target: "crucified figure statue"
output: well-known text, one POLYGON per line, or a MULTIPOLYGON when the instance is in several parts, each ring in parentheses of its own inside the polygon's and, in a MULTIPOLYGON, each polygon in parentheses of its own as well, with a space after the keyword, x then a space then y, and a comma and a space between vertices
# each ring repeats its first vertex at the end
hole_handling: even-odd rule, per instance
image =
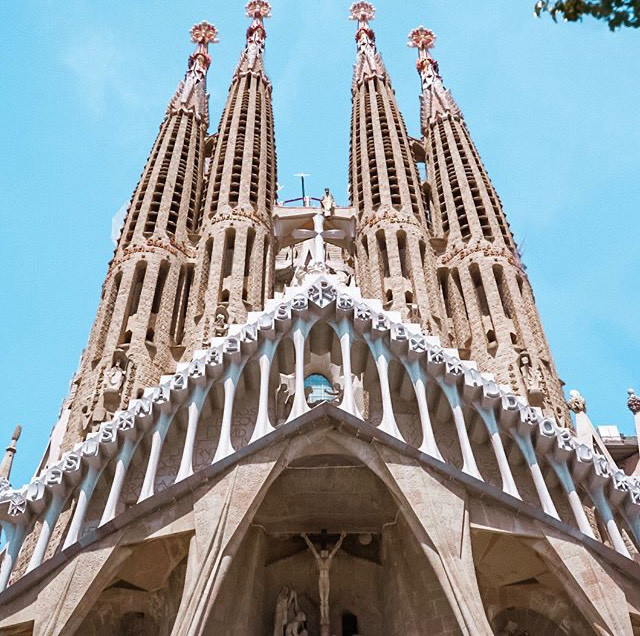
POLYGON ((331 551, 327 550, 323 540, 319 554, 305 532, 301 534, 316 560, 319 572, 319 587, 321 623, 321 630, 323 635, 329 633, 329 596, 330 580, 329 575, 331 564, 333 558, 340 548, 347 533, 342 532, 339 539, 331 551))

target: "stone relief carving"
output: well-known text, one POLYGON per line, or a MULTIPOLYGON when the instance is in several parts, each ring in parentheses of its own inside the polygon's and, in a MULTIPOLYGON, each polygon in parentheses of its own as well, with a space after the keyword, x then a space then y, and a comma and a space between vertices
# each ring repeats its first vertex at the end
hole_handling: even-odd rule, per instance
POLYGON ((301 611, 298 604, 297 593, 294 589, 284 586, 279 593, 276 603, 274 622, 274 629, 273 636, 307 636, 306 623, 306 617, 305 613, 301 611))

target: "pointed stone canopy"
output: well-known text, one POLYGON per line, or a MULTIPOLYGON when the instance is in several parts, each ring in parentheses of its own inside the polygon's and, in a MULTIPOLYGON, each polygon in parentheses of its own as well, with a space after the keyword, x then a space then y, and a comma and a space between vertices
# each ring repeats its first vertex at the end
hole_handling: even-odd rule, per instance
POLYGON ((375 42, 375 34, 368 23, 375 18, 376 9, 371 3, 360 1, 352 4, 350 8, 350 19, 359 22, 355 37, 358 49, 356 61, 354 68, 353 85, 354 89, 363 82, 374 77, 384 81, 389 79, 381 57, 377 50, 375 42))
POLYGON ((213 43, 218 43, 216 26, 204 21, 193 26, 190 31, 192 41, 197 44, 196 50, 189 58, 189 64, 185 79, 181 81, 175 94, 169 105, 168 114, 174 114, 178 112, 193 112, 198 120, 208 125, 208 102, 206 90, 206 74, 211 63, 211 58, 208 52, 208 44, 213 43))
POLYGON ((16 452, 16 444, 22 432, 22 428, 19 424, 15 429, 9 445, 6 449, 5 455, 0 465, 0 482, 6 481, 7 483, 10 478, 10 475, 14 456, 16 452))
POLYGON ((427 128, 428 124, 434 120, 437 116, 449 114, 454 117, 462 117, 462 114, 451 94, 444 86, 440 75, 437 61, 432 58, 428 51, 435 46, 436 36, 432 30, 420 25, 408 34, 408 46, 418 49, 418 59, 416 67, 422 81, 421 110, 421 127, 424 132, 427 128))
POLYGON ((264 25, 264 19, 271 17, 271 5, 265 0, 251 0, 245 5, 246 14, 252 21, 246 32, 246 45, 235 72, 235 76, 248 72, 264 74, 263 56, 267 34, 264 25))

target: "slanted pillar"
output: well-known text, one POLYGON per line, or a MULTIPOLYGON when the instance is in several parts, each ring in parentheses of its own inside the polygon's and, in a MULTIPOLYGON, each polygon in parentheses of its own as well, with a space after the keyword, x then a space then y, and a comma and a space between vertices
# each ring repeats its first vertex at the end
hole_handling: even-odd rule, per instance
POLYGON ((3 522, 2 525, 7 541, 4 553, 4 558, 0 567, 0 592, 6 588, 27 533, 28 526, 26 522, 20 523, 3 522))
POLYGON ((309 410, 309 407, 306 401, 304 386, 304 348, 306 336, 305 330, 303 330, 303 325, 299 322, 294 328, 292 336, 295 355, 295 392, 294 399, 288 421, 293 420, 309 410))
POLYGON ((480 404, 476 403, 474 407, 481 417, 489 435, 500 473, 502 482, 502 490, 506 493, 521 500, 521 498, 513 477, 499 432, 493 409, 485 408, 480 404))
POLYGON ((430 417, 426 392, 427 376, 422 369, 418 360, 418 358, 409 362, 405 362, 405 366, 413 385, 419 410, 422 432, 422 443, 419 450, 441 461, 445 462, 437 446, 430 417))
POLYGON ((230 374, 224 381, 224 400, 223 415, 221 425, 220 436, 215 455, 212 464, 228 456, 233 454, 234 450, 231 441, 232 416, 236 387, 236 379, 230 374))
POLYGON ((436 380, 443 391, 449 403, 452 413, 459 441, 463 459, 463 464, 462 471, 482 481, 483 479, 477 467, 477 466, 467 431, 458 389, 456 385, 450 385, 440 378, 436 378, 436 380))
POLYGON ((188 400, 187 406, 188 418, 187 429, 180 466, 175 481, 176 483, 193 474, 193 455, 197 430, 204 402, 211 388, 213 381, 211 380, 203 384, 197 384, 194 388, 188 400))
POLYGON ((274 340, 265 340, 262 346, 262 350, 258 361, 260 373, 259 403, 258 408, 258 412, 253 433, 249 443, 254 442, 275 430, 270 421, 268 412, 269 398, 269 379, 271 367, 277 344, 274 340))

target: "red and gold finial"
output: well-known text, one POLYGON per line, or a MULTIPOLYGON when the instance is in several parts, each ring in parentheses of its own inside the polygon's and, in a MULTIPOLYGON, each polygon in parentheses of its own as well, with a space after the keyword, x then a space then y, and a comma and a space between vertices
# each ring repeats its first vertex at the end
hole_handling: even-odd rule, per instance
POLYGON ((218 42, 217 36, 218 32, 215 26, 205 21, 202 22, 194 25, 193 26, 190 31, 192 41, 205 47, 209 44, 218 42))
POLYGON ((371 3, 364 1, 359 1, 352 4, 350 8, 350 19, 365 23, 369 22, 375 18, 376 9, 371 3))
POLYGON ((408 36, 408 46, 421 50, 427 51, 435 46, 436 36, 432 30, 423 26, 419 26, 411 31, 408 36))
POLYGON ((271 12, 272 6, 265 0, 250 0, 245 7, 247 17, 258 18, 262 18, 262 19, 271 17, 271 12))
POLYGON ((411 31, 408 35, 408 39, 407 46, 418 49, 418 59, 416 63, 416 68, 425 83, 427 80, 426 74, 430 67, 434 67, 434 71, 438 73, 437 63, 429 56, 428 51, 435 46, 436 36, 432 30, 423 26, 419 26, 411 31))
POLYGON ((214 25, 204 21, 193 25, 190 31, 191 40, 197 44, 196 51, 189 58, 190 62, 189 67, 192 71, 199 73, 206 73, 211 63, 211 58, 208 54, 208 45, 211 43, 216 43, 220 40, 217 39, 218 31, 214 25))

